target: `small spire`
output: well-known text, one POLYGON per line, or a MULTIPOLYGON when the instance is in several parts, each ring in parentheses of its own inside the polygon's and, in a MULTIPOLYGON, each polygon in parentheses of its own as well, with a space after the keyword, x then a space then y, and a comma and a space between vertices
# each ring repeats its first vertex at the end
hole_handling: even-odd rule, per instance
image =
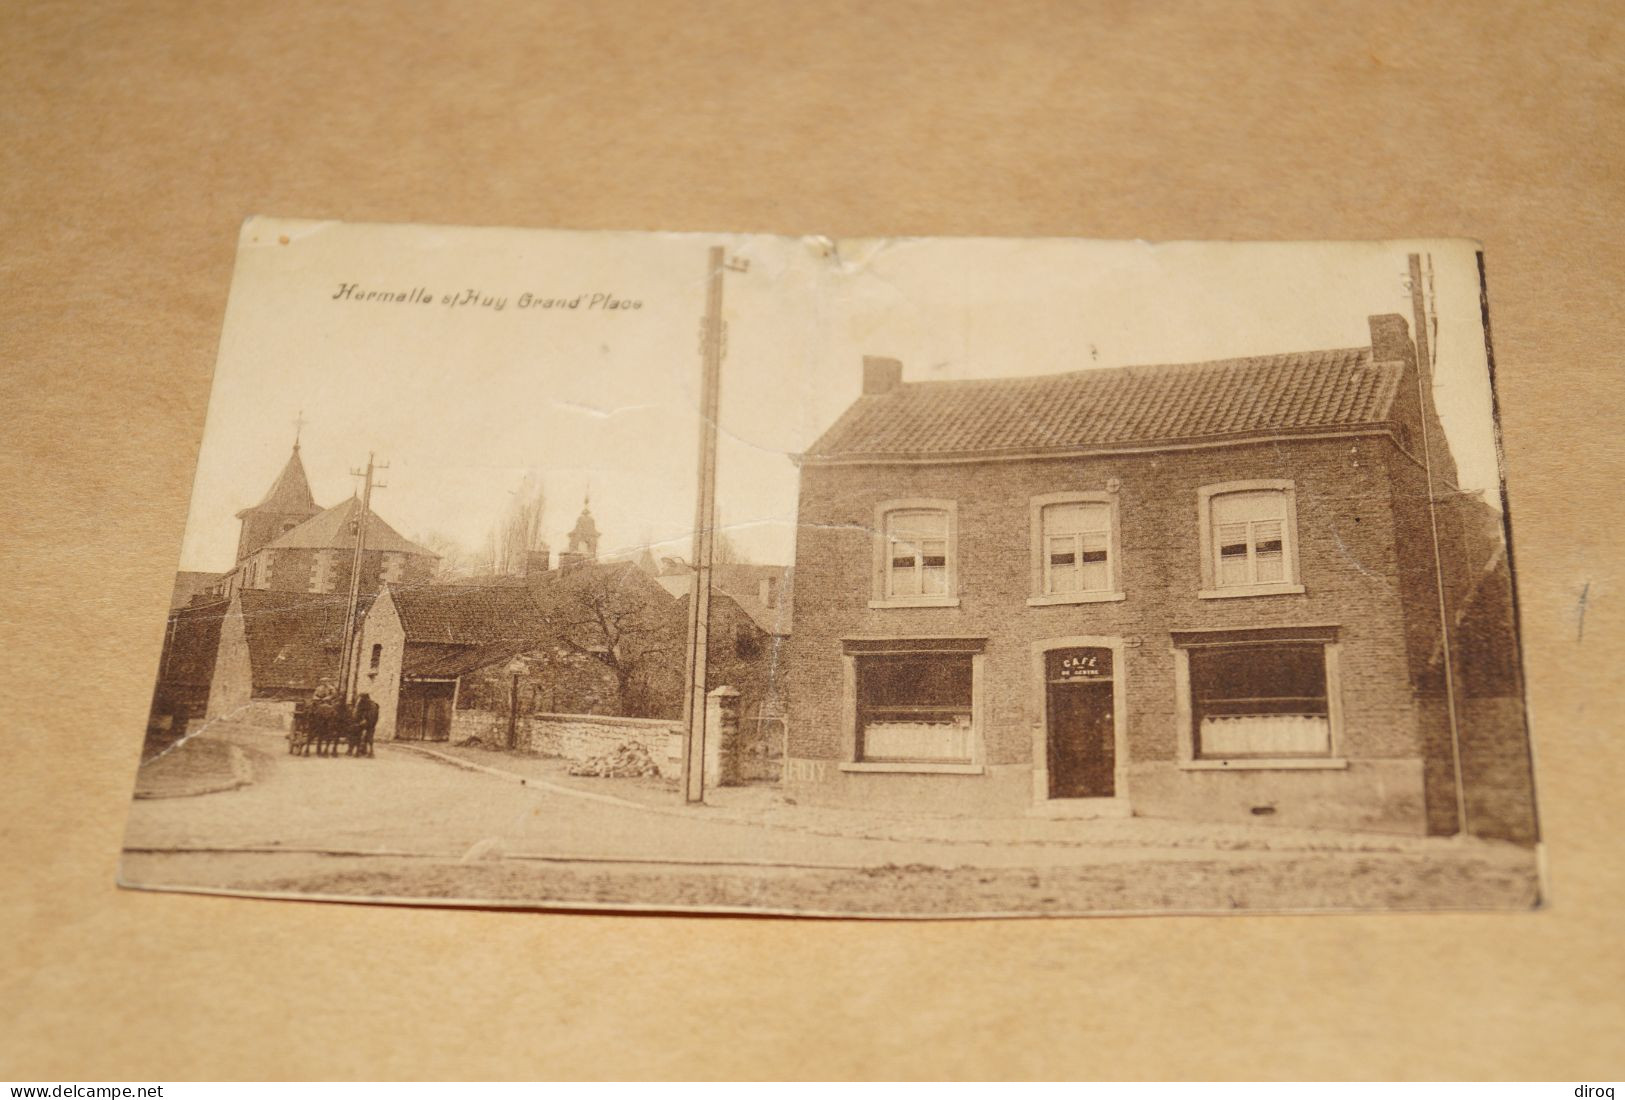
POLYGON ((302 432, 302 427, 308 422, 304 419, 301 407, 293 423, 296 430, 295 439, 293 445, 293 449, 295 452, 299 451, 302 432))
POLYGON ((583 509, 568 537, 568 553, 584 553, 589 557, 595 559, 600 535, 590 511, 590 492, 584 496, 583 509))

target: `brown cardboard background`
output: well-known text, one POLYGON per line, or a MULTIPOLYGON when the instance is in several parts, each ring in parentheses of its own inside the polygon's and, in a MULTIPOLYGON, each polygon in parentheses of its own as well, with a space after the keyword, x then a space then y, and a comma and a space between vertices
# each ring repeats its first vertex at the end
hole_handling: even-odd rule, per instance
POLYGON ((1622 140, 1621 8, 1603 3, 1511 9, 1488 5, 781 4, 527 6, 463 1, 442 4, 10 5, 0 20, 0 361, 4 766, 0 773, 0 1076, 41 1080, 400 1076, 1520 1076, 1617 1080, 1625 1022, 1621 679, 1620 420, 1622 140), (116 891, 113 873, 200 433, 239 219, 251 213, 383 221, 798 232, 1196 238, 1478 236, 1487 248, 1505 443, 1553 904, 1533 914, 1046 920, 933 924, 587 916, 265 902, 116 891), (1582 641, 1576 600, 1590 585, 1582 641))

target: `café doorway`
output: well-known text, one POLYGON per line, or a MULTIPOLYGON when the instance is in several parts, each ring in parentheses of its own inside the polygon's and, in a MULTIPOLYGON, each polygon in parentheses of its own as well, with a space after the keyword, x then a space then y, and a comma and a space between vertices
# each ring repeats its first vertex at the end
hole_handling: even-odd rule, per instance
POLYGON ((1034 647, 1039 717, 1034 747, 1035 801, 1048 810, 1106 814, 1127 813, 1127 804, 1123 787, 1124 724, 1122 680, 1122 645, 1116 638, 1069 638, 1048 640, 1034 647))

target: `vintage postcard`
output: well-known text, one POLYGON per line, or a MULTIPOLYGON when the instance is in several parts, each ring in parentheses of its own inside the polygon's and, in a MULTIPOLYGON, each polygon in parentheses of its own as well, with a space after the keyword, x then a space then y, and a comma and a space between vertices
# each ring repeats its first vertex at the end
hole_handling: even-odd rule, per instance
POLYGON ((1542 900, 1539 836, 1497 434, 1482 256, 1471 241, 1221 244, 971 239, 844 240, 716 234, 608 233, 364 225, 252 218, 244 225, 172 604, 151 655, 157 676, 121 867, 124 886, 246 895, 549 908, 724 911, 878 917, 1529 908, 1542 900))

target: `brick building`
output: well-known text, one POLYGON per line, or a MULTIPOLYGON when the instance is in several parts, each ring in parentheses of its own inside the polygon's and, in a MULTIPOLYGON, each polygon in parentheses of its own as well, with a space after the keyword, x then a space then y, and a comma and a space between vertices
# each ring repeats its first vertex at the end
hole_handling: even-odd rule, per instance
POLYGON ((1465 663, 1443 660, 1442 623, 1517 663, 1508 580, 1494 511, 1460 492, 1403 317, 1372 316, 1370 347, 986 381, 904 383, 898 361, 865 359, 862 395, 801 458, 794 631, 785 650, 790 719, 785 781, 805 800, 963 812, 1158 816, 1443 834, 1458 829, 1458 796, 1465 793, 1472 831, 1531 839, 1535 826, 1524 717, 1516 677, 1481 676, 1481 705, 1453 707, 1445 670, 1465 663), (1429 450, 1436 501, 1429 507, 1429 450))
MULTIPOLYGON (((241 524, 235 566, 213 585, 217 593, 226 597, 239 589, 317 593, 348 593, 354 563, 360 501, 352 497, 324 510, 314 502, 296 441, 286 464, 261 502, 236 514, 241 524)), ((374 512, 368 512, 362 557, 360 592, 374 593, 385 583, 425 584, 433 577, 438 555, 403 537, 374 512)))
POLYGON ((500 668, 518 656, 547 647, 547 628, 529 588, 523 586, 435 585, 407 586, 386 585, 365 616, 358 634, 356 692, 370 695, 381 709, 375 736, 380 740, 448 741, 464 677, 487 669, 500 668))
MULTIPOLYGON (((237 513, 240 526, 235 565, 223 573, 183 572, 177 573, 148 727, 178 730, 202 716, 245 715, 251 702, 272 704, 279 721, 285 721, 295 699, 310 695, 322 677, 337 677, 351 571, 354 565, 360 503, 353 497, 325 510, 315 503, 296 440, 286 463, 260 502, 237 513)), ((404 538, 373 512, 367 518, 361 565, 360 613, 384 583, 425 584, 434 574, 438 555, 404 538)))

